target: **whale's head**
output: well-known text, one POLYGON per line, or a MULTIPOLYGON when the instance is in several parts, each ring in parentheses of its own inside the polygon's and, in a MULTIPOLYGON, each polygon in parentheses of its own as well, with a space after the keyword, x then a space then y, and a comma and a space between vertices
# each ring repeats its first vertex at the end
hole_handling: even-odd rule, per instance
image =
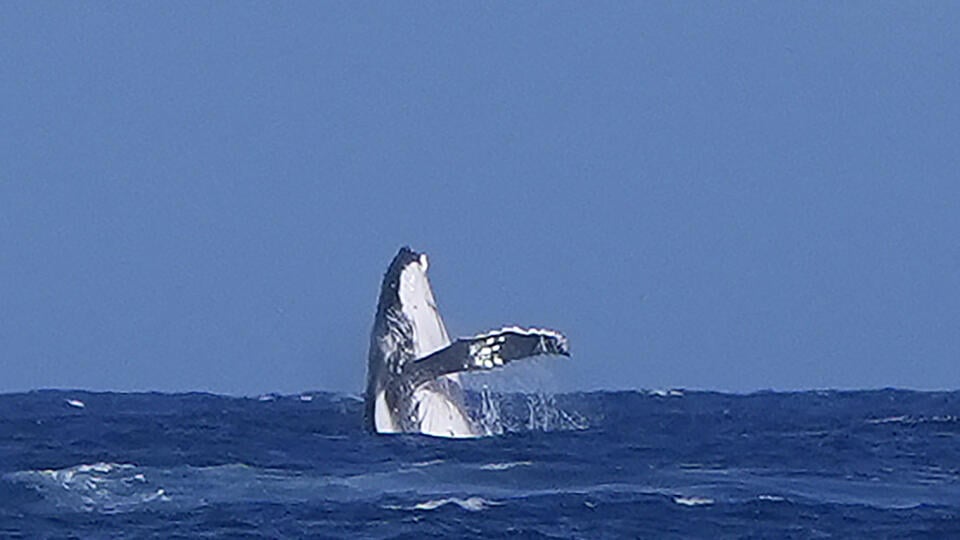
POLYGON ((427 274, 429 263, 426 254, 417 252, 405 246, 400 249, 384 274, 372 336, 370 361, 368 367, 368 392, 382 388, 384 380, 399 375, 407 363, 419 359, 450 345, 450 340, 438 309, 427 274))
POLYGON ((427 274, 429 262, 426 254, 417 252, 405 246, 399 250, 385 274, 380 301, 380 310, 390 309, 397 315, 402 314, 405 323, 409 323, 414 357, 421 358, 449 345, 450 340, 438 310, 436 301, 427 274))

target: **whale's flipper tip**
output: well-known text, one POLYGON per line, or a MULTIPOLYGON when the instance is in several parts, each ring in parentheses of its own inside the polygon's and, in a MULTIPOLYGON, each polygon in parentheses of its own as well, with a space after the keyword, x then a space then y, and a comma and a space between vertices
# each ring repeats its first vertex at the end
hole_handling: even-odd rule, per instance
POLYGON ((555 355, 570 356, 568 340, 563 334, 555 330, 536 328, 526 328, 511 326, 469 337, 471 356, 479 360, 485 360, 488 356, 494 359, 495 364, 498 357, 508 361, 539 355, 555 355))

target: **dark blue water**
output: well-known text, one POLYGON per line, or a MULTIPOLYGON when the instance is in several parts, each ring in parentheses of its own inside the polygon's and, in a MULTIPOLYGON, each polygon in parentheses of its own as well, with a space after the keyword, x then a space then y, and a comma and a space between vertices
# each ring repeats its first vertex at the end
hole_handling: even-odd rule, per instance
POLYGON ((372 436, 361 431, 362 403, 354 397, 322 393, 254 399, 198 394, 128 394, 49 391, 0 395, 0 538, 276 538, 280 537, 407 538, 437 537, 608 538, 960 538, 960 392, 930 393, 884 390, 859 392, 760 393, 742 396, 699 392, 570 394, 553 397, 514 394, 496 399, 502 435, 474 440, 441 440, 418 436, 372 436))

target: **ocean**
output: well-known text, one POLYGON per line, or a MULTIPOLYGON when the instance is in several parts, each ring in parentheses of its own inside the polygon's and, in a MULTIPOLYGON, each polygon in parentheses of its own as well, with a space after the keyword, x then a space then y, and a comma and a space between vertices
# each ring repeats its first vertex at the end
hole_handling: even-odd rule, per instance
POLYGON ((448 440, 410 435, 376 436, 362 431, 362 403, 358 396, 320 392, 247 398, 207 394, 116 393, 52 390, 0 395, 0 538, 497 538, 960 538, 960 392, 918 392, 888 389, 871 391, 762 392, 743 395, 681 390, 560 394, 472 393, 469 397, 495 435, 474 440, 448 440))

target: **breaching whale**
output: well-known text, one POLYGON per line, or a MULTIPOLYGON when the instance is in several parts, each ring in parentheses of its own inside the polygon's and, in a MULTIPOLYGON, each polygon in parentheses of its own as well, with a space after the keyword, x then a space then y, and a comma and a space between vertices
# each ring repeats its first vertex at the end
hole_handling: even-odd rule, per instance
POLYGON ((561 333, 547 329, 507 327, 451 342, 441 317, 427 276, 428 260, 426 255, 403 246, 394 258, 384 275, 372 332, 368 359, 364 422, 369 431, 379 433, 419 433, 442 437, 473 437, 483 435, 483 430, 472 420, 465 407, 463 391, 457 373, 495 369, 515 360, 543 354, 569 355, 567 340, 561 333))

